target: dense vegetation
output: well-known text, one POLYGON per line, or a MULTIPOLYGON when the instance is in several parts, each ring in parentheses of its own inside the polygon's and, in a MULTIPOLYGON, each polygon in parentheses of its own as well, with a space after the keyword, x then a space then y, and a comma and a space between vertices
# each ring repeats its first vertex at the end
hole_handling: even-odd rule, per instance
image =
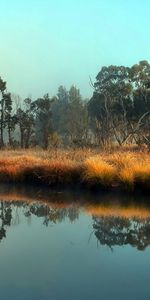
POLYGON ((105 148, 113 144, 122 145, 126 143, 143 144, 150 146, 150 64, 146 61, 142 61, 132 67, 116 66, 102 67, 96 78, 96 83, 91 83, 93 90, 93 94, 91 99, 83 99, 79 90, 74 85, 68 90, 62 86, 59 86, 57 96, 51 97, 47 94, 42 97, 35 100, 28 98, 21 101, 20 97, 7 92, 6 83, 0 78, 0 147, 8 146, 14 148, 20 147, 25 148, 33 147, 38 145, 45 149, 51 146, 56 147, 62 145, 66 145, 84 147, 97 145, 105 148))

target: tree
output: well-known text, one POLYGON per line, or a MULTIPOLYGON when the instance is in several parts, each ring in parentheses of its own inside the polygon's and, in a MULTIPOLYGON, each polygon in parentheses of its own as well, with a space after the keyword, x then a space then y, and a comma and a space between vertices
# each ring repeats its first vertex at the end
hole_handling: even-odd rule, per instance
POLYGON ((34 128, 35 124, 34 114, 32 105, 32 101, 31 98, 27 98, 24 100, 25 110, 26 117, 25 124, 26 122, 25 137, 25 148, 29 148, 30 142, 31 142, 31 138, 34 132, 34 128))
POLYGON ((130 69, 126 67, 122 66, 112 66, 107 67, 103 67, 96 77, 96 81, 93 86, 94 90, 93 96, 90 101, 88 106, 90 114, 95 121, 95 125, 96 135, 99 136, 98 142, 103 146, 107 146, 113 139, 117 141, 120 145, 126 140, 130 133, 129 119, 131 116, 133 108, 132 107, 132 91, 133 87, 130 81, 129 73, 130 69))
POLYGON ((0 102, 0 115, 1 113, 0 122, 0 147, 3 147, 4 145, 3 128, 4 130, 4 110, 5 106, 4 108, 5 100, 4 95, 6 88, 6 82, 1 79, 1 76, 0 79, 0 91, 1 95, 0 102))
POLYGON ((50 134, 53 132, 52 123, 52 112, 51 110, 52 104, 55 100, 55 98, 50 98, 48 94, 47 94, 42 97, 44 98, 38 98, 36 101, 32 102, 32 110, 34 111, 35 117, 36 135, 36 139, 38 144, 40 145, 45 149, 49 148, 48 147, 50 134))
POLYGON ((24 109, 20 107, 17 110, 16 115, 14 115, 14 119, 13 121, 19 126, 20 134, 20 147, 23 148, 29 148, 31 140, 32 135, 34 131, 35 120, 34 119, 34 114, 32 108, 32 101, 30 98, 26 98, 23 103, 24 105, 24 109))
POLYGON ((131 67, 130 73, 130 77, 135 87, 134 90, 133 96, 134 114, 133 131, 134 137, 137 143, 146 143, 150 148, 150 64, 146 61, 141 61, 137 64, 131 67))
POLYGON ((54 129, 54 131, 58 132, 58 133, 64 140, 64 142, 67 138, 68 117, 69 98, 69 94, 65 87, 61 86, 58 89, 57 97, 56 97, 54 102, 52 104, 52 125, 54 129))
POLYGON ((27 124, 27 117, 25 112, 20 108, 17 109, 16 117, 17 123, 19 127, 20 133, 20 147, 23 148, 24 148, 25 144, 25 132, 27 124))
POLYGON ((12 115, 12 98, 10 93, 8 93, 4 95, 5 107, 5 126, 7 127, 8 135, 9 144, 11 147, 12 143, 12 136, 11 134, 15 127, 15 119, 12 115))
POLYGON ((132 142, 133 139, 137 144, 144 143, 150 145, 150 64, 146 61, 142 61, 130 68, 122 66, 115 66, 103 67, 98 74, 96 78, 96 81, 93 86, 94 90, 93 95, 88 105, 88 109, 92 119, 92 127, 97 139, 98 143, 104 146, 106 146, 114 141, 117 142, 121 145, 128 141, 132 142))
POLYGON ((72 143, 74 143, 78 145, 78 146, 82 145, 82 142, 85 141, 86 137, 87 137, 88 125, 88 116, 87 107, 85 103, 83 101, 80 92, 81 91, 74 86, 72 86, 69 91, 69 97, 68 116, 68 126, 67 130, 70 137, 71 144, 72 143))

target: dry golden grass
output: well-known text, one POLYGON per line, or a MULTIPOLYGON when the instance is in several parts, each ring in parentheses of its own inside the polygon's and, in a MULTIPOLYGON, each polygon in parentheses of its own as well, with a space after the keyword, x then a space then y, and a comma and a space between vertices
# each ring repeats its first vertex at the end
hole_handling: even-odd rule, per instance
POLYGON ((135 184, 139 185, 140 186, 145 189, 149 189, 150 187, 150 161, 146 161, 148 162, 143 163, 145 162, 139 162, 134 165, 133 170, 134 170, 135 184))
POLYGON ((83 183, 89 186, 93 185, 102 186, 109 188, 121 188, 130 190, 134 190, 138 187, 146 189, 150 189, 150 157, 149 153, 137 151, 129 151, 121 149, 116 151, 102 152, 98 149, 81 149, 77 150, 69 149, 61 149, 57 150, 41 151, 33 149, 33 150, 12 151, 6 150, 0 151, 0 182, 35 182, 49 184, 47 185, 56 184, 83 183))
POLYGON ((83 180, 89 183, 90 184, 101 184, 105 186, 110 186, 110 184, 112 184, 116 176, 116 167, 107 162, 101 159, 103 158, 96 156, 87 159, 84 164, 84 169, 83 180))

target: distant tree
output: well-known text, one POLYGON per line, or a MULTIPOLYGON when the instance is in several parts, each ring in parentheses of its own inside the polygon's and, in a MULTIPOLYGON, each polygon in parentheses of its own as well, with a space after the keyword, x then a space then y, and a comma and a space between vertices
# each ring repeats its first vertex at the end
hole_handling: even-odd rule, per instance
POLYGON ((5 104, 5 100, 4 96, 6 88, 6 82, 4 81, 0 78, 0 95, 1 93, 0 102, 0 147, 3 147, 4 145, 3 128, 4 130, 4 114, 5 104))
POLYGON ((23 148, 24 148, 25 144, 25 134, 26 126, 28 126, 27 121, 28 121, 27 118, 26 113, 20 108, 17 109, 16 117, 17 123, 19 127, 20 133, 20 147, 23 148))
POLYGON ((48 94, 47 94, 42 97, 44 98, 38 98, 36 101, 32 102, 32 109, 34 112, 35 116, 36 134, 37 143, 43 147, 45 149, 49 148, 48 147, 50 134, 53 132, 52 123, 52 112, 51 107, 52 109, 52 104, 55 100, 55 98, 50 98, 48 94))
POLYGON ((9 145, 11 146, 12 144, 12 132, 14 131, 15 127, 15 119, 12 115, 12 98, 10 93, 6 93, 4 96, 5 106, 5 127, 7 128, 8 136, 9 145))
POLYGON ((34 131, 34 126, 35 122, 34 118, 34 114, 32 110, 32 102, 30 98, 26 98, 23 102, 22 104, 23 108, 19 107, 17 110, 16 114, 13 117, 13 122, 19 126, 20 134, 20 147, 23 148, 29 148, 31 140, 32 135, 34 131))
POLYGON ((32 134, 33 136, 35 129, 34 131, 35 123, 34 113, 33 111, 32 102, 31 98, 27 98, 24 100, 25 110, 26 117, 25 124, 26 122, 25 135, 25 148, 29 148, 31 142, 32 134))
POLYGON ((87 135, 88 125, 88 116, 87 107, 85 103, 83 101, 80 92, 81 91, 74 86, 72 86, 69 91, 69 98, 68 117, 68 127, 67 129, 70 137, 71 143, 74 143, 78 145, 82 144, 83 140, 85 139, 87 135))
POLYGON ((58 134, 62 136, 65 139, 67 135, 68 111, 69 98, 69 94, 65 87, 61 86, 58 89, 57 97, 56 97, 54 102, 52 104, 52 123, 54 130, 58 132, 58 134))

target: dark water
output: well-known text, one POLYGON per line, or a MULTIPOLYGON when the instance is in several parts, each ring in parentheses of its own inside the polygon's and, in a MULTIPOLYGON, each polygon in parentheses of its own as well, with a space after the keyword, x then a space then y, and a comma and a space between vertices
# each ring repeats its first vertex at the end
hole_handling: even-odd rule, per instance
POLYGON ((89 196, 59 192, 60 193, 45 193, 35 190, 29 191, 25 189, 18 192, 6 188, 0 191, 0 284, 0 299, 3 300, 13 299, 18 300, 34 299, 38 300, 50 299, 55 300, 110 299, 126 299, 146 300, 150 299, 150 208, 138 200, 138 205, 134 203, 134 199, 129 199, 130 204, 126 205, 125 198, 120 206, 119 198, 110 195, 104 196, 89 196))

